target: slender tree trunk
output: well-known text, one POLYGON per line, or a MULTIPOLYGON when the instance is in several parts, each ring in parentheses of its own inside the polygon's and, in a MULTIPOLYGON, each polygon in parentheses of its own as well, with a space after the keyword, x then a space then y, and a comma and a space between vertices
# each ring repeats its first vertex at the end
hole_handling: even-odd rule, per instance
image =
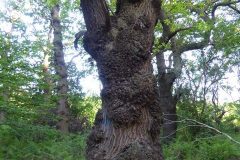
POLYGON ((153 41, 153 34, 159 8, 160 4, 158 0, 125 0, 117 1, 117 8, 116 15, 110 17, 105 0, 81 0, 81 6, 83 11, 87 29, 84 39, 84 47, 89 54, 96 60, 100 79, 103 85, 101 93, 102 103, 102 108, 97 114, 94 126, 87 142, 87 160, 94 160, 163 160, 159 143, 160 125, 160 111, 157 86, 151 63, 151 52, 153 41))
POLYGON ((68 86, 67 75, 67 70, 64 58, 63 46, 62 39, 62 28, 60 22, 59 12, 60 8, 59 5, 55 5, 52 9, 51 14, 52 22, 52 26, 54 30, 53 34, 54 34, 53 44, 54 56, 54 64, 57 77, 57 92, 58 98, 57 111, 57 115, 59 115, 61 119, 57 124, 57 128, 61 131, 66 133, 67 132, 68 132, 69 125, 68 120, 69 115, 69 111, 67 99, 68 86))
MULTIPOLYGON (((8 95, 8 89, 7 89, 9 87, 5 87, 5 85, 3 85, 4 89, 6 89, 1 95, 2 96, 3 104, 0 108, 1 109, 1 108, 5 108, 6 107, 7 109, 8 102, 8 98, 9 100, 8 95)), ((4 122, 6 118, 6 116, 4 115, 6 115, 4 110, 1 110, 0 111, 0 123, 4 123, 4 122)))
MULTIPOLYGON (((0 94, 1 98, 0 96, 0 101, 2 101, 2 103, 0 107, 1 111, 0 109, 0 123, 3 123, 5 121, 6 117, 6 112, 4 108, 7 108, 9 104, 9 98, 11 89, 9 85, 9 84, 4 81, 2 83, 2 92, 0 94)), ((4 63, 2 65, 2 71, 3 73, 7 73, 9 72, 8 69, 10 65, 8 60, 8 56, 7 53, 8 53, 10 49, 10 45, 9 48, 2 52, 1 57, 2 60, 4 60, 4 63)))

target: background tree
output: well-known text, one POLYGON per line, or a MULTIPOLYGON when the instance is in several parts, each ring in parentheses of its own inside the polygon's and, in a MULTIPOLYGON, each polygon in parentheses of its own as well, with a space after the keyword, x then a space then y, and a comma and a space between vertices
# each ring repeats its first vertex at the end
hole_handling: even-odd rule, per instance
POLYGON ((69 106, 67 97, 68 89, 67 72, 67 68, 65 63, 64 56, 62 38, 62 28, 60 22, 59 12, 60 8, 59 4, 57 4, 52 8, 51 13, 51 24, 53 28, 54 39, 53 40, 54 60, 54 64, 56 72, 57 78, 57 93, 58 97, 57 108, 57 113, 61 118, 61 120, 57 123, 57 127, 62 131, 66 133, 69 129, 69 106))
POLYGON ((186 52, 202 49, 210 45, 219 46, 221 42, 217 39, 223 39, 217 36, 220 32, 227 37, 225 43, 232 43, 226 48, 218 48, 218 50, 225 51, 229 50, 232 47, 236 46, 236 41, 233 39, 239 39, 240 36, 229 34, 229 30, 235 30, 238 25, 237 21, 230 22, 226 19, 215 16, 215 12, 221 7, 230 8, 229 13, 234 10, 229 7, 229 5, 236 5, 239 1, 232 1, 226 2, 218 1, 213 2, 207 1, 196 2, 191 1, 171 2, 171 3, 167 1, 162 4, 162 8, 159 17, 160 23, 156 30, 155 36, 155 47, 154 52, 156 55, 156 61, 158 72, 158 83, 160 95, 160 101, 163 114, 163 136, 165 141, 168 142, 172 140, 176 136, 177 124, 177 103, 181 94, 181 87, 174 91, 173 86, 176 79, 180 77, 183 66, 181 55, 186 52), (223 29, 221 23, 227 24, 223 29))
POLYGON ((196 108, 191 111, 191 113, 195 118, 202 122, 210 120, 206 119, 213 119, 218 126, 221 123, 222 119, 227 112, 228 109, 221 105, 219 99, 219 93, 224 91, 229 92, 227 91, 231 90, 230 84, 225 84, 224 81, 228 78, 226 73, 231 73, 235 65, 239 63, 239 60, 232 58, 237 55, 226 55, 222 52, 215 53, 216 49, 210 48, 205 50, 199 51, 198 55, 195 60, 188 60, 185 65, 184 73, 182 78, 182 85, 185 90, 185 94, 183 96, 183 102, 187 99, 191 104, 192 108, 196 108), (199 63, 195 63, 196 60, 199 63), (208 104, 211 103, 211 105, 208 104))

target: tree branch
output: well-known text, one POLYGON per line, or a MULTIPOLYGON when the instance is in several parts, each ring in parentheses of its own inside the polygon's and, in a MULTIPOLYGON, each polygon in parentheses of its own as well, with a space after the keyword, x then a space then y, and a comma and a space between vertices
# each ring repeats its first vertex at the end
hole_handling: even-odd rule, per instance
POLYGON ((240 14, 240 10, 235 7, 231 5, 228 5, 228 7, 232 9, 239 14, 240 14))
MULTIPOLYGON (((171 123, 176 122, 174 123, 178 123, 191 122, 191 124, 186 126, 187 127, 180 128, 182 129, 190 126, 203 127, 210 129, 226 137, 233 142, 239 145, 240 145, 240 142, 236 140, 226 133, 223 132, 213 127, 206 124, 205 124, 193 119, 185 118, 187 119, 184 119, 179 121, 175 121, 167 120, 171 123), (196 124, 193 124, 194 123, 196 124)), ((163 114, 166 115, 174 115, 172 114, 163 114)), ((179 116, 177 117, 183 117, 181 116, 177 115, 179 116)), ((165 137, 160 137, 163 138, 167 138, 165 137)), ((180 130, 179 128, 177 131, 180 130)))
POLYGON ((168 19, 163 8, 160 10, 159 17, 160 23, 162 24, 163 30, 162 37, 160 39, 161 43, 167 44, 171 39, 172 38, 179 32, 187 30, 193 28, 191 27, 181 28, 174 30, 176 31, 171 31, 171 27, 170 25, 166 23, 167 18, 168 19))
POLYGON ((168 37, 168 41, 169 40, 173 37, 179 32, 187 30, 193 28, 191 27, 187 27, 185 28, 181 28, 177 29, 174 31, 169 33, 168 37))
POLYGON ((213 130, 218 133, 223 135, 229 139, 233 142, 239 145, 240 145, 240 142, 234 139, 229 135, 223 132, 222 132, 219 130, 206 124, 202 123, 192 119, 185 119, 186 121, 195 122, 196 124, 200 124, 199 125, 209 129, 213 130))
POLYGON ((82 0, 81 3, 81 8, 82 8, 85 21, 87 30, 91 32, 92 31, 96 31, 94 32, 101 30, 109 30, 110 28, 110 17, 108 8, 105 0, 82 0))
MULTIPOLYGON (((179 53, 181 53, 192 50, 202 49, 209 44, 210 40, 211 32, 211 30, 207 31, 206 31, 203 37, 204 38, 203 40, 199 42, 195 42, 181 45, 179 48, 179 53)), ((202 10, 198 8, 191 8, 192 12, 196 12, 205 22, 212 21, 214 22, 214 17, 212 20, 205 11, 206 10, 202 10)), ((214 6, 212 11, 215 10, 216 10, 218 6, 219 7, 218 5, 222 5, 224 4, 220 3, 219 4, 214 6)), ((218 2, 216 1, 212 3, 218 2)))
POLYGON ((159 19, 161 24, 162 24, 163 29, 162 38, 161 36, 162 43, 163 43, 167 44, 169 40, 169 36, 171 32, 170 25, 169 26, 166 22, 167 18, 165 12, 163 8, 162 7, 159 13, 159 19))
POLYGON ((218 3, 214 5, 212 11, 211 16, 212 14, 212 19, 215 19, 215 11, 216 11, 218 7, 222 7, 232 5, 230 4, 235 4, 240 2, 240 0, 236 0, 238 1, 231 1, 218 3))
POLYGON ((167 69, 164 57, 164 53, 161 49, 160 52, 156 55, 157 65, 158 72, 158 76, 162 76, 165 72, 166 74, 166 67, 167 69))
POLYGON ((204 40, 200 42, 195 42, 187 44, 183 44, 183 45, 179 47, 179 53, 182 53, 187 51, 201 49, 205 47, 208 43, 208 41, 204 40))
POLYGON ((74 47, 76 50, 78 47, 78 42, 81 37, 83 37, 83 36, 86 31, 84 30, 79 31, 76 35, 75 33, 74 47))

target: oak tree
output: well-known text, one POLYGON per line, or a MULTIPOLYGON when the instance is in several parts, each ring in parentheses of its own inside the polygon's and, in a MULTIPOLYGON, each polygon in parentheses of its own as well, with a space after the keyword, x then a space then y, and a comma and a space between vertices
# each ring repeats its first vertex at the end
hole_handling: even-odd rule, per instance
POLYGON ((102 108, 97 114, 94 126, 87 142, 87 159, 92 160, 121 160, 130 159, 141 160, 145 159, 154 160, 159 160, 163 159, 159 142, 160 122, 160 107, 159 105, 157 85, 151 62, 151 55, 153 43, 153 36, 160 9, 160 0, 118 0, 116 4, 116 12, 111 15, 105 0, 82 0, 81 5, 86 25, 87 30, 84 36, 84 49, 93 57, 97 64, 99 76, 103 86, 101 93, 102 104, 102 108))

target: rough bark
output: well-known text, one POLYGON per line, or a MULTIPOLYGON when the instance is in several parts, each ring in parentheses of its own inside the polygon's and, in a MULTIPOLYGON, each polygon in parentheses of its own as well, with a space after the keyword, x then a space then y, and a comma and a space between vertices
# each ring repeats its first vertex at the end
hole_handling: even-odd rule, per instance
MULTIPOLYGON (((181 57, 182 53, 187 52, 185 51, 196 50, 202 48, 204 48, 208 43, 210 34, 206 32, 206 37, 203 41, 190 43, 188 44, 181 44, 183 45, 176 44, 176 39, 172 36, 170 41, 171 45, 171 48, 172 54, 170 55, 169 62, 173 61, 173 66, 169 65, 170 66, 166 66, 164 56, 164 52, 162 48, 159 53, 156 56, 158 72, 158 84, 160 99, 163 121, 163 122, 162 129, 163 127, 162 134, 163 140, 165 143, 169 143, 176 137, 177 127, 177 122, 176 124, 177 116, 177 112, 176 114, 177 106, 177 102, 179 98, 179 95, 174 95, 172 91, 173 85, 173 84, 177 78, 181 75, 182 69, 182 61, 181 57)), ((163 37, 162 40, 164 44, 168 43, 168 39, 163 37)), ((167 34, 165 34, 165 37, 168 37, 167 34)))
POLYGON ((100 79, 103 85, 101 93, 102 103, 102 108, 97 114, 94 126, 91 133, 88 138, 86 155, 88 160, 141 160, 145 159, 152 160, 159 160, 163 159, 159 142, 160 122, 160 110, 157 86, 151 63, 151 53, 153 41, 153 34, 159 8, 160 4, 158 0, 120 0, 117 4, 117 11, 115 16, 109 16, 107 5, 104 0, 82 0, 81 5, 87 27, 87 31, 84 37, 84 47, 89 54, 96 60, 100 79))
POLYGON ((163 122, 162 129, 163 127, 162 134, 163 142, 166 143, 168 143, 172 141, 176 136, 177 125, 176 120, 177 122, 176 104, 176 99, 175 101, 173 94, 172 96, 171 84, 169 84, 169 76, 170 75, 166 74, 158 81, 161 89, 159 89, 160 95, 161 108, 163 117, 163 122), (162 86, 166 85, 165 86, 165 87, 162 86))
POLYGON ((177 124, 176 122, 177 118, 176 111, 176 107, 177 101, 172 93, 172 90, 173 84, 175 80, 181 73, 181 54, 177 54, 179 53, 177 48, 176 47, 174 36, 176 35, 176 33, 187 29, 180 29, 175 31, 171 31, 171 27, 170 25, 166 23, 167 17, 164 9, 162 7, 159 15, 159 19, 163 29, 162 37, 160 38, 160 42, 163 44, 167 44, 170 40, 171 42, 172 54, 171 54, 169 59, 170 59, 169 63, 171 64, 171 58, 173 58, 173 70, 171 65, 167 66, 166 65, 164 55, 164 45, 160 48, 159 52, 156 56, 158 73, 158 85, 160 104, 162 113, 162 142, 167 143, 171 142, 176 136, 177 124))
POLYGON ((56 5, 52 8, 51 13, 51 22, 54 32, 53 31, 54 36, 53 40, 54 60, 54 64, 57 77, 57 93, 58 97, 57 106, 57 114, 61 119, 57 124, 57 128, 61 131, 66 133, 68 130, 69 126, 68 121, 69 111, 67 99, 68 86, 67 75, 67 70, 64 58, 63 46, 62 39, 62 28, 60 22, 59 13, 59 9, 60 11, 59 5, 56 5))

